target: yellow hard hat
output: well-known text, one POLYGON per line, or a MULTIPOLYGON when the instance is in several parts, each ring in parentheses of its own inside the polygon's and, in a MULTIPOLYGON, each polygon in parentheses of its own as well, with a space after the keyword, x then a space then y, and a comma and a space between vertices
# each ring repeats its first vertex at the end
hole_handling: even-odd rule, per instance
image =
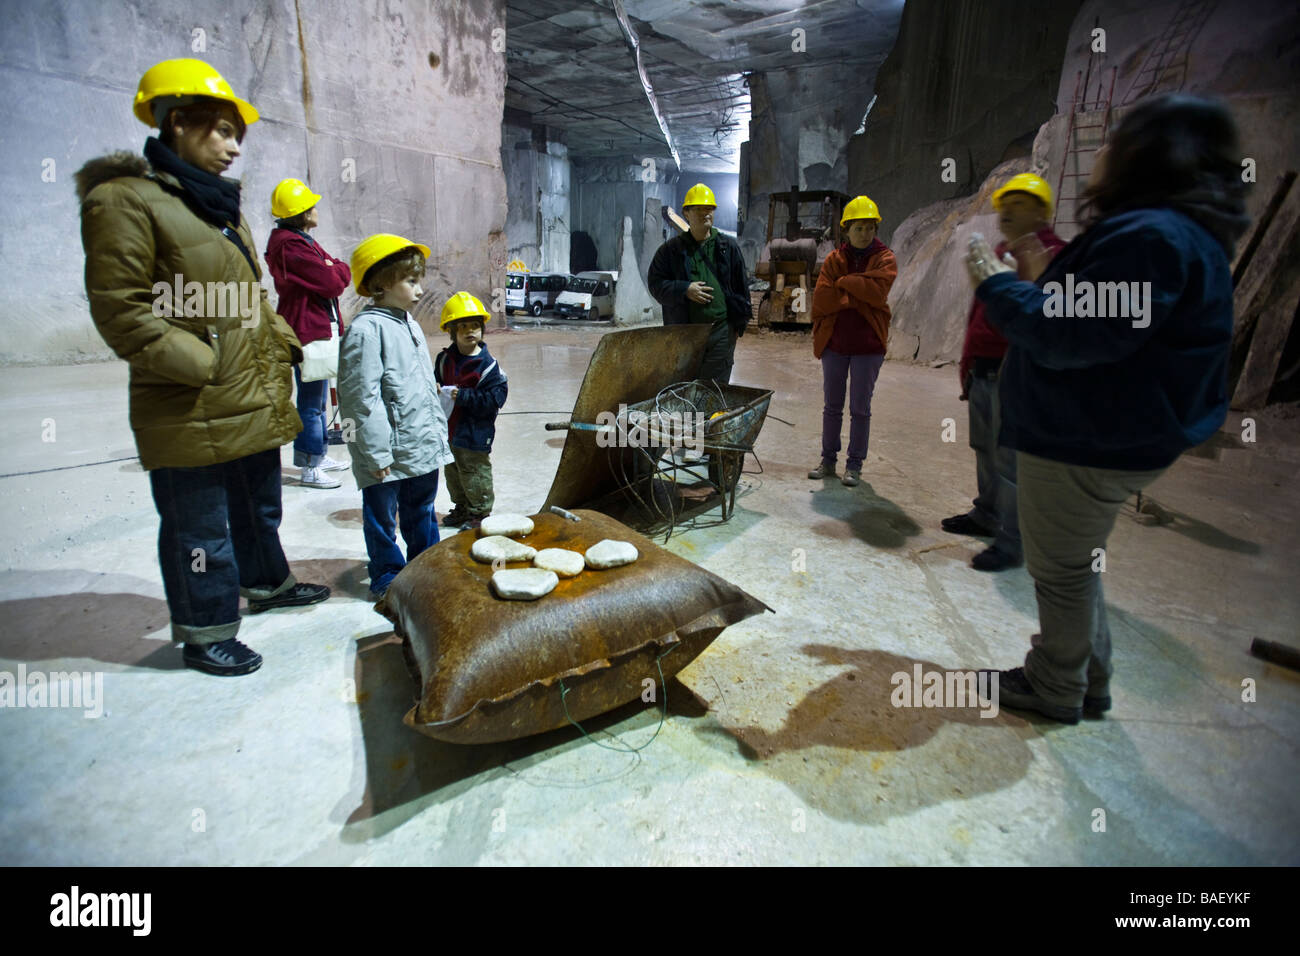
POLYGON ((690 206, 711 206, 716 208, 717 204, 714 194, 709 187, 702 183, 698 183, 687 191, 686 195, 681 205, 683 209, 690 206))
POLYGON ((507 271, 526 272, 530 271, 523 261, 516 259, 507 264, 507 271))
POLYGON ((300 179, 290 178, 280 182, 273 191, 271 201, 272 216, 277 219, 289 219, 314 207, 320 201, 321 196, 312 192, 300 179))
POLYGON ((875 202, 865 195, 855 197, 845 205, 840 222, 841 227, 851 221, 862 219, 881 221, 881 217, 875 202))
POLYGON ((416 248, 427 259, 432 251, 428 247, 393 234, 375 234, 362 241, 351 256, 351 268, 356 290, 359 295, 366 296, 370 294, 366 288, 364 282, 367 271, 377 263, 395 253, 407 248, 416 248))
POLYGON ((473 317, 478 317, 486 321, 490 319, 490 315, 480 300, 468 292, 461 291, 453 294, 444 306, 440 317, 439 326, 440 330, 445 330, 449 324, 462 319, 473 317))
POLYGON ((201 96, 228 102, 235 106, 246 126, 259 120, 259 113, 251 104, 235 95, 230 85, 219 72, 206 62, 196 59, 182 58, 162 61, 147 70, 140 80, 133 107, 135 116, 150 127, 158 126, 151 104, 156 98, 175 96, 201 96))
POLYGON ((1025 192, 1034 196, 1044 203, 1046 207, 1046 213, 1050 215, 1053 204, 1053 197, 1050 185, 1040 177, 1031 173, 1022 173, 1014 176, 992 194, 992 204, 995 210, 1000 210, 1001 205, 1000 200, 1006 194, 1012 192, 1025 192))

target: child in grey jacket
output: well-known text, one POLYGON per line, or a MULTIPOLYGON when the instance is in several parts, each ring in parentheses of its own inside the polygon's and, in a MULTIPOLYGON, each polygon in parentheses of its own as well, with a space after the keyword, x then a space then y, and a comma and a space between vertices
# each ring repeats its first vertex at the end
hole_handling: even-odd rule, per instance
POLYGON ((440 541, 433 504, 438 490, 439 469, 454 460, 448 440, 448 427, 424 334, 408 313, 422 295, 420 285, 429 248, 396 236, 381 233, 364 240, 352 255, 352 270, 358 294, 371 297, 373 303, 354 318, 340 344, 338 391, 344 434, 350 442, 353 472, 363 496, 363 527, 369 561, 371 599, 379 599, 400 570, 426 548, 440 541), (407 547, 405 558, 396 541, 397 522, 407 547))

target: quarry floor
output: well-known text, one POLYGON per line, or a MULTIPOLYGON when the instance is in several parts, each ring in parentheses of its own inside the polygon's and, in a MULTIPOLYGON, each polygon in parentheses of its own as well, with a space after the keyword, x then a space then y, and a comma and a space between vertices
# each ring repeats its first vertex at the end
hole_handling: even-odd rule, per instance
MULTIPOLYGON (((1007 711, 891 707, 893 673, 1019 665, 1037 621, 1032 582, 1024 568, 990 576, 967 565, 984 543, 939 531, 939 519, 969 507, 975 473, 954 371, 887 363, 879 379, 863 486, 808 481, 819 454, 820 369, 800 334, 749 334, 739 344, 734 381, 774 389, 770 412, 732 521, 675 535, 668 548, 746 589, 776 611, 731 626, 669 688, 668 717, 655 740, 632 754, 596 745, 640 747, 656 732, 660 711, 639 701, 592 723, 590 740, 571 728, 506 744, 462 748, 426 738, 402 725, 414 691, 390 627, 367 603, 359 494, 347 473, 337 491, 302 488, 285 448, 283 544, 299 578, 333 586, 328 604, 246 617, 239 637, 266 658, 257 674, 226 680, 184 669, 172 644, 155 551, 157 520, 128 426, 125 364, 6 369, 0 379, 0 437, 7 452, 0 491, 0 670, 102 672, 103 715, 91 720, 79 708, 0 709, 0 864, 979 864, 1300 864, 1299 674, 1249 656, 1252 637, 1299 644, 1300 598, 1300 421, 1283 411, 1255 415, 1255 442, 1245 442, 1235 413, 1207 457, 1184 456, 1149 492, 1174 520, 1151 527, 1122 514, 1110 539, 1105 580, 1115 647, 1114 710, 1073 727, 1007 711), (955 419, 956 442, 942 441, 944 418, 955 419)), ((536 512, 545 497, 564 439, 541 424, 567 416, 601 329, 519 326, 488 338, 511 383, 493 457, 499 511, 536 512)))

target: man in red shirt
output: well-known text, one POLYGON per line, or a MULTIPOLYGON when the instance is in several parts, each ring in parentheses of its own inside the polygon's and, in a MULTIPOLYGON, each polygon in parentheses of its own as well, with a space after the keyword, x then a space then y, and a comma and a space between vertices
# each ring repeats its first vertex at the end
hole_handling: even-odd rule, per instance
MULTIPOLYGON (((940 525, 948 532, 995 538, 992 545, 972 559, 972 566, 983 571, 998 571, 1024 563, 1017 516, 1015 451, 998 445, 1001 420, 997 383, 1002 360, 1008 347, 1007 341, 986 321, 983 305, 975 298, 970 308, 959 371, 963 400, 969 400, 970 445, 976 452, 978 494, 970 511, 944 519, 940 525)), ((1004 240, 996 248, 997 257, 1013 256, 1021 279, 1034 281, 1065 244, 1048 225, 1053 199, 1050 186, 1037 175, 1026 173, 1014 176, 993 194, 992 201, 1004 240)))

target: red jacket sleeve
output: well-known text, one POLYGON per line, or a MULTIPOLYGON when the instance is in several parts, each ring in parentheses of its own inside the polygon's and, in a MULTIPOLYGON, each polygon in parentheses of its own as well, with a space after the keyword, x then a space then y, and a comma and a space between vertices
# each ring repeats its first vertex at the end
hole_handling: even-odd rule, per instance
POLYGON ((329 257, 323 258, 304 243, 294 242, 285 245, 282 251, 284 274, 282 278, 309 291, 330 299, 339 297, 347 288, 351 280, 350 268, 345 262, 329 257))

